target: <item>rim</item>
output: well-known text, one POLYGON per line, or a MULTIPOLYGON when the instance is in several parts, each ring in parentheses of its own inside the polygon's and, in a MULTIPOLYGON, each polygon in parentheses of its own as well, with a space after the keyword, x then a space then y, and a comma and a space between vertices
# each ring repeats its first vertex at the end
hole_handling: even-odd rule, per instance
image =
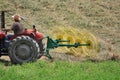
POLYGON ((15 45, 13 51, 15 58, 21 61, 24 61, 22 60, 27 61, 28 61, 32 58, 33 54, 31 53, 34 53, 33 48, 33 46, 29 43, 31 42, 21 41, 16 44, 15 45))

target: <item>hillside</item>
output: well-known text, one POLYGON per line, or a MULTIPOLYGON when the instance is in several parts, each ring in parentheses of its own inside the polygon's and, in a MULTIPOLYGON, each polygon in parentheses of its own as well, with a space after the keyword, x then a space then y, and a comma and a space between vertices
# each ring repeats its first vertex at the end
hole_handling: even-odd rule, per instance
POLYGON ((107 58, 112 55, 114 54, 116 55, 120 55, 120 0, 0 0, 0 10, 10 10, 12 11, 8 13, 10 14, 6 14, 6 26, 8 27, 12 24, 11 15, 16 14, 14 13, 19 14, 26 17, 26 22, 23 22, 25 26, 30 28, 31 27, 30 25, 34 24, 37 26, 38 30, 45 34, 49 34, 49 31, 55 26, 72 26, 81 30, 84 29, 86 29, 91 32, 98 38, 100 45, 100 51, 99 53, 102 57, 107 58))

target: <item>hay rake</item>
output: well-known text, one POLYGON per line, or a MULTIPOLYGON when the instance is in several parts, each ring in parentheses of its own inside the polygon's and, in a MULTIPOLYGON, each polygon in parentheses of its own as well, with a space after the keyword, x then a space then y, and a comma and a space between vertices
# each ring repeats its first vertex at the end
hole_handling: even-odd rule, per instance
POLYGON ((53 32, 50 33, 54 34, 52 33, 56 34, 52 37, 57 40, 62 40, 58 43, 64 44, 67 46, 63 48, 59 48, 58 51, 66 50, 67 53, 70 53, 76 56, 83 56, 81 57, 90 56, 96 56, 98 52, 99 48, 98 47, 98 41, 97 39, 93 34, 86 30, 81 30, 81 31, 76 28, 72 27, 63 27, 59 26, 61 27, 54 28, 53 32), (70 48, 69 45, 70 45, 72 44, 72 45, 70 48), (76 44, 78 45, 76 48, 76 44))

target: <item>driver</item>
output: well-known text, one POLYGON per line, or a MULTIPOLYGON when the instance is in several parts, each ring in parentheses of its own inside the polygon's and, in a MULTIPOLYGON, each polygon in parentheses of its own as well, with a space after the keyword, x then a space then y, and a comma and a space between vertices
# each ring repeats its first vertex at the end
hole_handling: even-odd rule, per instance
POLYGON ((13 16, 12 16, 15 22, 13 24, 11 28, 12 31, 13 29, 14 34, 20 34, 24 32, 24 28, 22 23, 20 23, 21 18, 19 17, 21 16, 15 15, 13 16))
POLYGON ((11 31, 11 29, 14 33, 14 35, 23 33, 25 29, 22 23, 20 23, 21 18, 20 17, 19 15, 16 15, 12 16, 15 22, 13 23, 11 28, 9 29, 2 29, 6 31, 11 31))
MULTIPOLYGON (((13 16, 12 16, 15 22, 13 23, 11 28, 9 29, 1 29, 4 31, 11 31, 11 29, 14 33, 14 35, 23 33, 25 29, 22 23, 20 23, 21 18, 20 17, 19 15, 15 15, 13 16)), ((7 35, 6 38, 7 39, 9 40, 13 35, 9 34, 11 35, 7 35)))

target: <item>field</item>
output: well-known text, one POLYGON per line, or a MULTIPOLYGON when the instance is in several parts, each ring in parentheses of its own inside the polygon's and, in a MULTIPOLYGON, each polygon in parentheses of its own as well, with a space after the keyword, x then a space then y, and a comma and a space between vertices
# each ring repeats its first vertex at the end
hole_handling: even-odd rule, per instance
POLYGON ((12 65, 10 64, 6 66, 2 63, 0 63, 0 80, 41 80, 39 79, 44 80, 62 80, 99 80, 119 80, 120 78, 119 73, 120 75, 120 62, 115 61, 111 61, 97 62, 99 63, 89 61, 81 62, 70 62, 64 61, 66 62, 60 61, 53 61, 55 62, 43 61, 41 59, 41 61, 34 63, 30 63, 22 65, 12 65))
POLYGON ((32 25, 35 24, 37 29, 37 30, 46 35, 50 35, 52 37, 57 33, 53 34, 52 35, 52 31, 58 27, 63 27, 68 28, 72 27, 81 31, 86 30, 90 32, 94 35, 95 35, 99 43, 99 52, 97 53, 97 57, 91 57, 83 58, 65 54, 65 53, 58 50, 54 50, 49 53, 54 57, 54 61, 52 62, 45 58, 34 63, 30 63, 22 65, 13 65, 10 63, 8 58, 4 57, 0 58, 0 80, 22 80, 20 79, 29 80, 40 80, 38 79, 47 80, 79 80, 119 80, 120 68, 120 36, 120 0, 0 0, 0 11, 3 10, 10 10, 10 12, 6 13, 6 28, 9 28, 13 22, 11 17, 12 15, 17 14, 21 15, 25 20, 21 21, 27 29, 28 28, 32 28, 32 25))

